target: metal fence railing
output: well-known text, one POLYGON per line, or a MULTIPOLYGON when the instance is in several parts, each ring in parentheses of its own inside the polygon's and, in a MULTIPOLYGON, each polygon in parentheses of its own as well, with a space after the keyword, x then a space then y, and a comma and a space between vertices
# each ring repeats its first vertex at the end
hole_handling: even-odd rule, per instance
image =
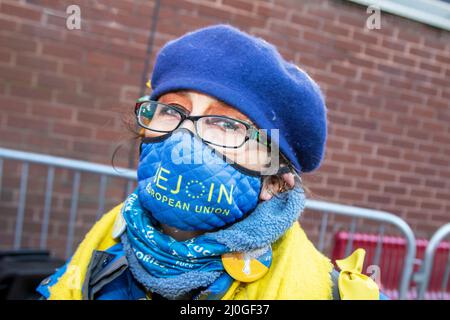
MULTIPOLYGON (((417 293, 418 299, 425 299, 425 294, 430 283, 433 267, 435 263, 436 253, 437 249, 444 239, 450 237, 450 223, 447 224, 438 229, 429 241, 425 251, 420 270, 414 274, 413 278, 417 285, 417 293)), ((445 254, 444 257, 445 261, 444 266, 444 271, 440 276, 438 280, 440 282, 440 289, 436 296, 441 299, 450 299, 449 285, 450 271, 450 249, 448 247, 443 250, 445 254)))
POLYGON ((18 249, 22 247, 23 228, 25 215, 25 208, 27 201, 27 189, 29 178, 30 164, 38 164, 47 166, 46 182, 45 193, 40 235, 40 249, 46 249, 47 238, 52 202, 53 185, 55 177, 55 168, 61 168, 73 171, 71 198, 69 217, 67 228, 67 236, 65 254, 67 259, 72 253, 72 248, 74 240, 74 235, 75 223, 77 216, 81 178, 81 173, 87 173, 99 176, 99 183, 98 204, 96 218, 104 213, 105 205, 105 193, 109 177, 118 177, 128 180, 127 188, 129 194, 136 178, 136 171, 123 168, 114 168, 107 165, 97 164, 85 161, 76 160, 29 152, 0 148, 0 194, 2 190, 2 177, 6 175, 3 169, 5 160, 21 161, 20 183, 18 189, 19 193, 18 198, 17 210, 14 234, 13 249, 18 249))
MULTIPOLYGON (((45 186, 41 191, 43 195, 42 212, 38 220, 40 224, 39 248, 46 248, 52 205, 52 194, 55 190, 54 183, 57 168, 73 171, 70 180, 70 196, 67 202, 69 214, 66 228, 67 232, 65 248, 65 256, 68 257, 72 254, 76 221, 79 214, 79 191, 83 174, 98 176, 99 187, 96 202, 96 218, 104 213, 106 189, 110 178, 119 178, 126 181, 127 187, 127 193, 130 193, 136 178, 136 171, 123 168, 114 168, 110 166, 46 155, 0 148, 0 195, 2 191, 2 177, 12 173, 3 171, 5 160, 13 160, 19 167, 17 175, 18 176, 17 197, 14 201, 17 205, 14 228, 12 247, 18 249, 22 247, 23 228, 24 224, 28 182, 30 177, 29 172, 30 164, 41 165, 45 166, 45 186)), ((416 251, 414 234, 408 225, 399 217, 384 211, 374 210, 308 199, 306 203, 307 213, 302 216, 299 222, 307 224, 308 219, 313 219, 312 227, 319 229, 316 245, 319 250, 323 251, 326 245, 326 240, 334 230, 330 231, 330 227, 342 226, 349 227, 349 237, 346 243, 345 254, 350 254, 354 246, 354 236, 360 228, 357 221, 364 220, 363 225, 371 225, 376 228, 379 241, 372 259, 371 263, 377 265, 383 253, 382 243, 387 227, 393 228, 404 237, 406 251, 403 257, 401 276, 398 285, 398 298, 402 299, 406 298, 413 269, 413 265, 416 251), (350 219, 350 221, 337 221, 341 218, 350 219)))
MULTIPOLYGON (((364 220, 363 225, 372 222, 376 223, 373 227, 378 230, 377 232, 375 253, 371 257, 373 258, 368 263, 374 266, 379 266, 383 250, 383 241, 385 237, 385 230, 387 226, 395 228, 403 237, 405 245, 405 252, 402 258, 402 268, 398 286, 398 299, 406 299, 413 270, 413 265, 416 252, 416 244, 415 237, 411 229, 407 223, 396 215, 387 212, 327 202, 315 200, 307 200, 306 204, 306 208, 314 212, 312 214, 321 213, 319 230, 319 235, 317 243, 317 247, 321 252, 324 248, 325 238, 330 220, 330 216, 341 216, 350 218, 348 237, 346 244, 344 256, 348 256, 353 250, 358 229, 358 220, 364 220)), ((385 274, 393 271, 391 270, 380 270, 385 274)))

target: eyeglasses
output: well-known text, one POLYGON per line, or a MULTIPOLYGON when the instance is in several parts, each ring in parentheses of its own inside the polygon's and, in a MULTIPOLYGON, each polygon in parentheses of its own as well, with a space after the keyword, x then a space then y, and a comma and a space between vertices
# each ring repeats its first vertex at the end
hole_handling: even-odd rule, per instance
POLYGON ((177 129, 186 120, 191 120, 194 124, 197 135, 206 143, 227 148, 238 148, 244 145, 248 140, 253 139, 268 146, 267 137, 262 135, 260 131, 252 125, 244 121, 224 116, 209 115, 199 116, 190 116, 179 105, 167 104, 142 98, 136 103, 135 110, 138 124, 142 127, 151 131, 159 133, 170 133, 177 129))

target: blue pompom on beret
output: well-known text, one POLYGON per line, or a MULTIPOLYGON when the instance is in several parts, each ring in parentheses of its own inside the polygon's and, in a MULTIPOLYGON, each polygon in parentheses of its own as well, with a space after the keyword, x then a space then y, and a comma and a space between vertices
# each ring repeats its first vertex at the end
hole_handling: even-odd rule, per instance
POLYGON ((307 74, 294 64, 285 60, 273 45, 260 38, 250 35, 228 24, 218 24, 195 30, 165 44, 158 53, 152 74, 151 81, 152 92, 150 98, 155 101, 163 94, 173 91, 189 89, 205 93, 234 107, 250 118, 261 129, 279 129, 279 146, 281 151, 298 172, 309 172, 318 168, 324 156, 327 132, 326 106, 320 88, 307 74))

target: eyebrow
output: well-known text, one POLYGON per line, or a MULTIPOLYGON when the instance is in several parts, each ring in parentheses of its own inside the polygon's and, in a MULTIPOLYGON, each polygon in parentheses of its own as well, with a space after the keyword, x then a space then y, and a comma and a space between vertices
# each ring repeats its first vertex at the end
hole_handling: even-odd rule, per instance
MULTIPOLYGON (((208 107, 212 109, 219 107, 230 108, 232 108, 234 114, 232 115, 231 116, 248 123, 254 125, 253 121, 252 121, 246 116, 242 114, 235 108, 224 102, 220 100, 215 100, 217 101, 212 102, 208 107)), ((179 95, 183 97, 184 98, 189 98, 189 91, 180 90, 178 91, 171 92, 171 94, 179 95)))
POLYGON ((184 91, 176 91, 174 92, 170 92, 173 94, 180 95, 184 97, 186 97, 190 94, 188 92, 184 91))

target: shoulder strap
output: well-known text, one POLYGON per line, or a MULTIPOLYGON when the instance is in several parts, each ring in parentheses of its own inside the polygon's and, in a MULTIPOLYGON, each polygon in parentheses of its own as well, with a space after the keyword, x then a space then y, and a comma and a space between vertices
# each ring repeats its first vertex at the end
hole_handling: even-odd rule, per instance
POLYGON ((333 300, 341 300, 339 290, 338 283, 339 275, 339 271, 338 271, 335 269, 333 269, 331 273, 332 283, 332 296, 333 300))

